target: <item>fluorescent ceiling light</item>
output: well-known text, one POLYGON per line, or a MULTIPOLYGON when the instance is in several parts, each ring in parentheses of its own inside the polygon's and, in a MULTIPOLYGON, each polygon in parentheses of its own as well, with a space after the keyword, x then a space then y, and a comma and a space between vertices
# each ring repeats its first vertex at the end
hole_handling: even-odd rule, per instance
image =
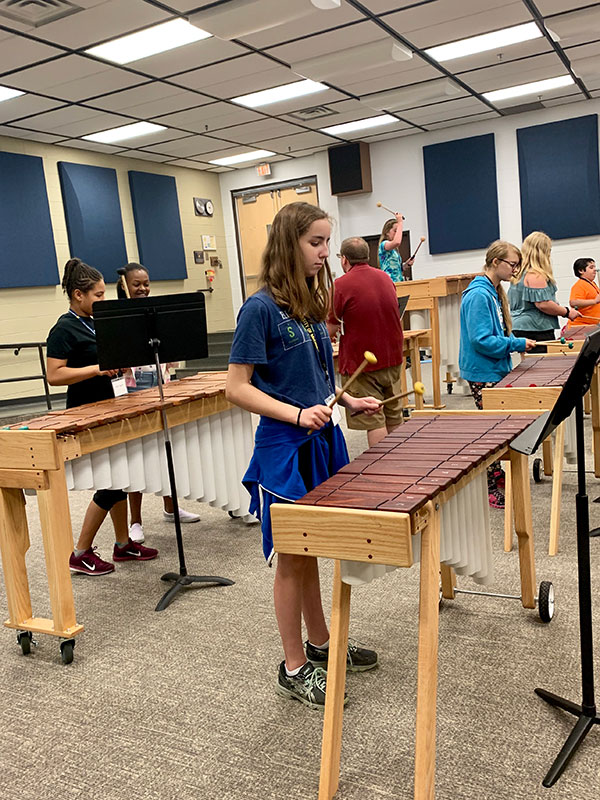
POLYGON ((110 144, 119 141, 147 135, 162 130, 166 130, 165 126, 155 124, 146 122, 140 122, 122 126, 81 137, 86 140, 110 144))
POLYGON ((0 85, 0 102, 18 97, 26 94, 22 91, 11 89, 0 85))
POLYGON ((347 133, 359 130, 377 127, 399 122, 399 120, 393 116, 386 114, 378 116, 362 119, 321 129, 319 130, 323 133, 335 135, 340 134, 347 133))
POLYGON ((541 37, 543 35, 536 23, 532 22, 460 40, 425 50, 427 54, 438 62, 442 62, 508 46, 541 37))
POLYGON ((124 36, 86 50, 85 53, 110 61, 121 64, 125 64, 163 52, 210 37, 211 34, 181 19, 175 19, 132 34, 124 36))
POLYGON ((252 108, 267 105, 292 99, 326 90, 329 88, 323 84, 309 80, 303 80, 270 88, 265 90, 252 93, 232 98, 233 102, 252 108))
POLYGON ((463 90, 449 78, 445 78, 394 90, 390 90, 372 94, 361 98, 361 102, 376 110, 383 111, 393 111, 410 108, 425 102, 441 101, 461 95, 463 90))
POLYGON ((240 38, 294 21, 315 12, 315 8, 323 10, 339 8, 342 0, 284 0, 231 0, 229 2, 188 15, 191 24, 199 26, 219 38, 229 40, 240 38))
POLYGON ((276 154, 272 151, 264 150, 256 150, 245 153, 221 158, 209 161, 209 163, 222 166, 226 166, 264 158, 276 154))
POLYGON ((573 78, 569 75, 566 75, 548 79, 529 83, 510 87, 485 93, 483 93, 483 97, 493 103, 499 101, 534 94, 539 94, 556 89, 574 84, 573 78))
POLYGON ((409 60, 414 56, 411 50, 399 44, 389 36, 384 39, 328 53, 312 58, 292 63, 291 67, 294 72, 305 77, 320 80, 346 73, 350 70, 357 71, 377 68, 396 62, 409 60))

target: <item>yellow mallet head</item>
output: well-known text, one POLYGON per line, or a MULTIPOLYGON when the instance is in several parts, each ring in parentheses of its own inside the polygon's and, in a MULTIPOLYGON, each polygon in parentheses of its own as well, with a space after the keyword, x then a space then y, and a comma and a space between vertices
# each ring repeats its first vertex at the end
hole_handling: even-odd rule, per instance
POLYGON ((422 236, 420 238, 421 243, 422 241, 423 243, 426 239, 426 237, 422 236))
POLYGON ((425 387, 423 383, 419 381, 417 381, 416 383, 415 381, 413 388, 415 393, 421 395, 425 394, 425 387))
POLYGON ((377 207, 382 207, 382 203, 381 202, 377 202, 377 207))
POLYGON ((377 359, 375 355, 371 352, 369 351, 365 351, 364 354, 364 358, 368 363, 373 365, 377 364, 377 359))

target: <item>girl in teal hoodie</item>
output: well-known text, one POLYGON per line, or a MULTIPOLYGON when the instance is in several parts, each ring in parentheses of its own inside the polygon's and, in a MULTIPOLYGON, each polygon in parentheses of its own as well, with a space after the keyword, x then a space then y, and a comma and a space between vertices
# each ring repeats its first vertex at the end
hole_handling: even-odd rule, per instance
MULTIPOLYGON (((460 340, 459 363, 461 377, 468 382, 477 408, 482 409, 482 389, 497 384, 512 368, 511 353, 529 351, 537 344, 532 340, 511 335, 512 325, 506 295, 501 285, 501 281, 508 281, 520 264, 521 256, 519 249, 510 243, 499 240, 491 244, 487 251, 483 274, 475 277, 463 294, 460 313, 460 340)), ((490 506, 504 509, 504 474, 498 462, 488 469, 488 487, 490 506)))

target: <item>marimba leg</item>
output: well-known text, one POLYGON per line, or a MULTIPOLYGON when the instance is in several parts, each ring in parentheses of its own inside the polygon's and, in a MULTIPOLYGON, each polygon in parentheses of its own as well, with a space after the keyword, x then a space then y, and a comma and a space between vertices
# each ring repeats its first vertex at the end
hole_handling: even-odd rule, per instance
POLYGON ((440 566, 441 579, 442 595, 444 599, 455 599, 456 575, 454 569, 443 562, 440 566))
POLYGON ((63 465, 57 470, 48 471, 49 488, 37 492, 49 590, 53 621, 53 629, 45 632, 69 638, 84 629, 76 623, 72 586, 69 565, 69 558, 73 548, 73 539, 67 489, 63 465))
POLYGON ((414 799, 419 800, 434 800, 435 786, 436 724, 436 701, 437 693, 439 597, 440 531, 440 512, 432 503, 428 523, 421 533, 419 618, 418 660, 414 799))
POLYGON ((555 437, 554 450, 555 455, 552 494, 550 525, 549 555, 553 556, 557 554, 559 537, 562 489, 563 464, 564 460, 565 420, 557 428, 555 437))
POLYGON ((584 396, 584 413, 586 414, 590 414, 591 412, 591 396, 589 390, 584 396))
POLYGON ((504 528, 504 551, 508 552, 512 551, 513 545, 513 518, 512 495, 512 486, 511 463, 509 459, 503 462, 505 471, 505 505, 504 528))
POLYGON ((437 409, 445 407, 441 402, 441 387, 440 370, 441 366, 440 345, 440 326, 438 304, 437 298, 433 298, 433 306, 430 313, 431 334, 432 344, 431 352, 432 362, 433 407, 437 409))
POLYGON ((596 478, 600 477, 600 388, 599 384, 600 378, 600 370, 596 368, 593 374, 591 384, 591 396, 592 412, 591 414, 593 438, 594 470, 596 478))
MULTIPOLYGON (((419 337, 417 336, 412 339, 410 344, 411 356, 411 373, 413 388, 416 382, 422 382, 420 356, 419 337)), ((417 410, 422 410, 424 407, 424 399, 422 394, 415 393, 414 398, 414 405, 417 410)))
POLYGON ((0 545, 9 616, 10 627, 26 627, 24 623, 32 618, 32 610, 25 558, 30 545, 23 490, 13 488, 0 488, 0 545))
POLYGON ((543 465, 544 475, 549 476, 553 475, 553 466, 552 445, 551 438, 549 435, 542 444, 543 465))
POLYGON ((337 791, 339 779, 346 672, 351 586, 342 582, 341 575, 340 560, 334 560, 334 571, 329 655, 327 673, 327 685, 323 733, 319 795, 319 800, 331 800, 337 791))
POLYGON ((514 520, 518 541, 521 587, 521 597, 523 608, 535 608, 535 585, 536 581, 535 572, 533 533, 530 487, 527 456, 510 450, 512 480, 514 520))

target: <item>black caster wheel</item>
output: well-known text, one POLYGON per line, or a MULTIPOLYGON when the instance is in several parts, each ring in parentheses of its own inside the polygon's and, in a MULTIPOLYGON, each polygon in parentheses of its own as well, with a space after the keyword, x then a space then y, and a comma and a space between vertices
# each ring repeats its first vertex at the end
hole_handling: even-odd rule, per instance
POLYGON ((228 513, 228 517, 229 515, 230 519, 235 520, 240 518, 241 517, 233 512, 234 511, 229 510, 228 513))
POLYGON ((548 581, 542 581, 539 586, 538 605, 538 611, 540 619, 545 623, 549 623, 552 619, 554 615, 555 607, 554 588, 552 583, 548 581))
POLYGON ((65 640, 60 643, 61 657, 63 663, 68 664, 72 663, 73 659, 73 652, 75 641, 71 639, 72 640, 65 640))
POLYGON ((533 464, 532 472, 533 474, 533 478, 535 483, 541 483, 543 479, 542 468, 543 463, 541 458, 535 458, 533 464))
POLYGON ((28 631, 17 633, 17 641, 21 648, 22 654, 26 656, 30 654, 31 650, 32 638, 32 634, 28 631))
POLYGON ((448 383, 447 386, 447 392, 449 395, 453 393, 453 383, 448 383))

